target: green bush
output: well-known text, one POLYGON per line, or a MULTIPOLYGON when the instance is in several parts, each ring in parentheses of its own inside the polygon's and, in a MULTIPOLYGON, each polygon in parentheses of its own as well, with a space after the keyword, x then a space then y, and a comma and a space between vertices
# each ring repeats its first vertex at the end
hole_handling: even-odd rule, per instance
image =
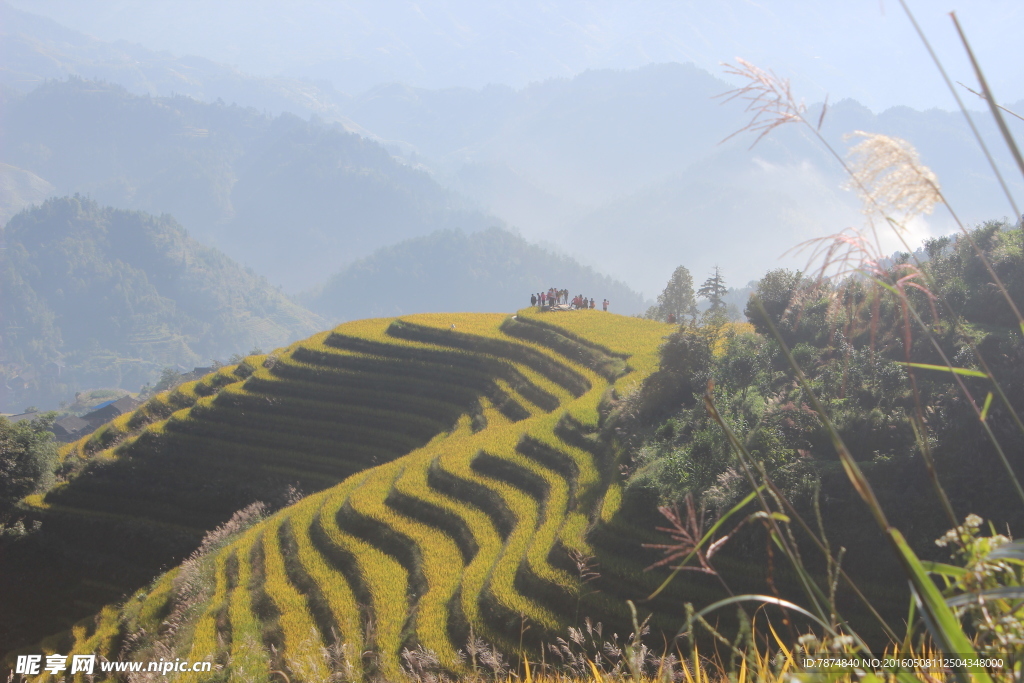
POLYGON ((41 413, 34 419, 12 423, 4 417, 0 417, 0 527, 11 520, 15 503, 26 495, 50 488, 54 482, 54 476, 58 463, 57 446, 51 431, 57 413, 41 413))

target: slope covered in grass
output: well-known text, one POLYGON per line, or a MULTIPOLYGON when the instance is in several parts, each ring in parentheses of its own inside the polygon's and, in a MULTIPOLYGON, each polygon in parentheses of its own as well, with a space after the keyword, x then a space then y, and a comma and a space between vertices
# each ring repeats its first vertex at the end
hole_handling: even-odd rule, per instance
MULTIPOLYGON (((635 537, 616 548, 619 481, 618 450, 607 428, 618 399, 657 367, 658 348, 670 326, 593 311, 545 315, 526 309, 517 315, 435 314, 347 323, 266 358, 254 358, 170 395, 160 395, 128 421, 70 446, 66 458, 112 459, 112 466, 161 458, 131 454, 164 442, 164 457, 181 459, 179 471, 201 468, 207 478, 218 468, 254 483, 263 472, 341 482, 304 499, 234 537, 214 543, 116 608, 106 610, 44 643, 50 652, 97 652, 109 658, 158 656, 209 658, 225 667, 225 676, 266 680, 271 668, 289 672, 290 680, 324 680, 331 671, 393 676, 399 672, 402 649, 423 646, 451 671, 465 670, 459 653, 473 633, 509 652, 532 648, 588 615, 628 630, 625 597, 641 598, 659 579, 640 571, 647 562, 635 537), (400 446, 380 443, 428 423, 400 446), (601 527, 606 551, 590 545, 595 527, 601 527), (290 448, 274 447, 281 437, 295 440, 290 448)), ((240 504, 191 490, 176 510, 153 489, 131 514, 157 526, 190 517, 193 528, 211 528, 240 504)), ((93 514, 126 515, 85 476, 38 504, 93 514)), ((691 596, 715 589, 697 580, 687 584, 691 596)))

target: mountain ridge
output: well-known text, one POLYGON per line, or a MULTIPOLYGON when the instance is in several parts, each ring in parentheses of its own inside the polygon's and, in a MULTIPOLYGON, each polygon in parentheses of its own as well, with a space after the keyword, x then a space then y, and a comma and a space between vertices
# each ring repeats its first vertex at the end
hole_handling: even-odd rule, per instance
POLYGON ((258 346, 275 347, 318 328, 323 320, 290 300, 260 277, 238 265, 216 249, 199 244, 171 216, 154 216, 101 206, 92 200, 78 196, 50 199, 13 217, 0 231, 6 247, 0 256, 0 275, 5 293, 1 303, 3 376, 8 383, 4 398, 4 410, 16 410, 27 402, 54 406, 86 386, 123 386, 134 391, 155 379, 162 367, 208 365, 210 358, 223 358, 258 346))
POLYGON ((338 321, 414 313, 456 311, 498 312, 514 310, 528 303, 530 295, 552 287, 569 288, 574 295, 581 293, 597 302, 610 298, 612 311, 629 315, 642 313, 650 303, 623 283, 581 264, 573 258, 528 242, 522 237, 498 227, 468 234, 455 230, 437 232, 382 248, 331 276, 322 285, 299 296, 298 300, 327 319, 338 321))
POLYGON ((165 98, 138 97, 115 85, 74 79, 48 83, 28 93, 4 99, 3 162, 32 172, 54 185, 60 194, 87 193, 101 203, 157 214, 171 213, 197 237, 210 242, 235 259, 258 270, 271 281, 294 291, 314 285, 316 276, 402 238, 452 226, 472 231, 498 223, 434 181, 429 175, 395 159, 377 143, 314 119, 307 122, 289 113, 274 118, 235 105, 209 104, 185 97, 165 98))

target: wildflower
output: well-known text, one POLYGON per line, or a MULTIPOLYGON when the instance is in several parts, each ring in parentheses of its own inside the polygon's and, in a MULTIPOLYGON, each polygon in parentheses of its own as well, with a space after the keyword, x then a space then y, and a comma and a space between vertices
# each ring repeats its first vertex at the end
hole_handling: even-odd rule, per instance
POLYGON ((938 539, 936 539, 935 544, 940 547, 947 547, 950 543, 954 543, 959 539, 958 529, 951 529, 938 539))
POLYGON ((812 633, 802 635, 798 639, 798 643, 808 652, 814 652, 819 644, 819 641, 816 635, 812 633))
POLYGON ((853 637, 846 635, 841 635, 832 639, 831 645, 833 650, 837 652, 849 651, 855 644, 853 637))

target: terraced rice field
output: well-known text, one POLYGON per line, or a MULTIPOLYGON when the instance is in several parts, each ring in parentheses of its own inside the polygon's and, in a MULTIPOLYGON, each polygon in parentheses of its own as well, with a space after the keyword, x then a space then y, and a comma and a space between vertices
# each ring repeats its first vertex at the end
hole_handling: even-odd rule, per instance
MULTIPOLYGON (((256 357, 154 399, 134 415, 70 446, 64 456, 122 461, 145 444, 164 442, 201 454, 202 467, 322 480, 333 485, 288 507, 178 572, 204 573, 205 585, 183 606, 182 578, 170 572, 116 610, 108 608, 50 647, 117 658, 121 647, 141 631, 172 645, 160 656, 215 660, 226 679, 270 680, 271 670, 285 671, 291 681, 325 681, 338 666, 326 653, 344 652, 350 676, 399 676, 404 648, 421 647, 435 653, 442 667, 457 674, 468 666, 462 653, 470 637, 481 637, 509 653, 529 651, 587 615, 615 624, 628 624, 625 597, 640 597, 658 583, 626 543, 613 549, 631 531, 615 521, 620 497, 617 444, 602 428, 615 402, 657 368, 658 347, 670 326, 596 311, 541 315, 528 309, 516 315, 442 314, 351 322, 266 357, 256 357), (584 582, 579 561, 597 568, 597 581, 584 582)), ((152 522, 199 525, 215 506, 191 511, 153 499, 152 522)), ((74 497, 66 494, 38 504, 72 506, 74 497)), ((124 513, 124 504, 110 500, 105 510, 112 514, 124 513)), ((96 492, 74 492, 84 499, 96 492)))

